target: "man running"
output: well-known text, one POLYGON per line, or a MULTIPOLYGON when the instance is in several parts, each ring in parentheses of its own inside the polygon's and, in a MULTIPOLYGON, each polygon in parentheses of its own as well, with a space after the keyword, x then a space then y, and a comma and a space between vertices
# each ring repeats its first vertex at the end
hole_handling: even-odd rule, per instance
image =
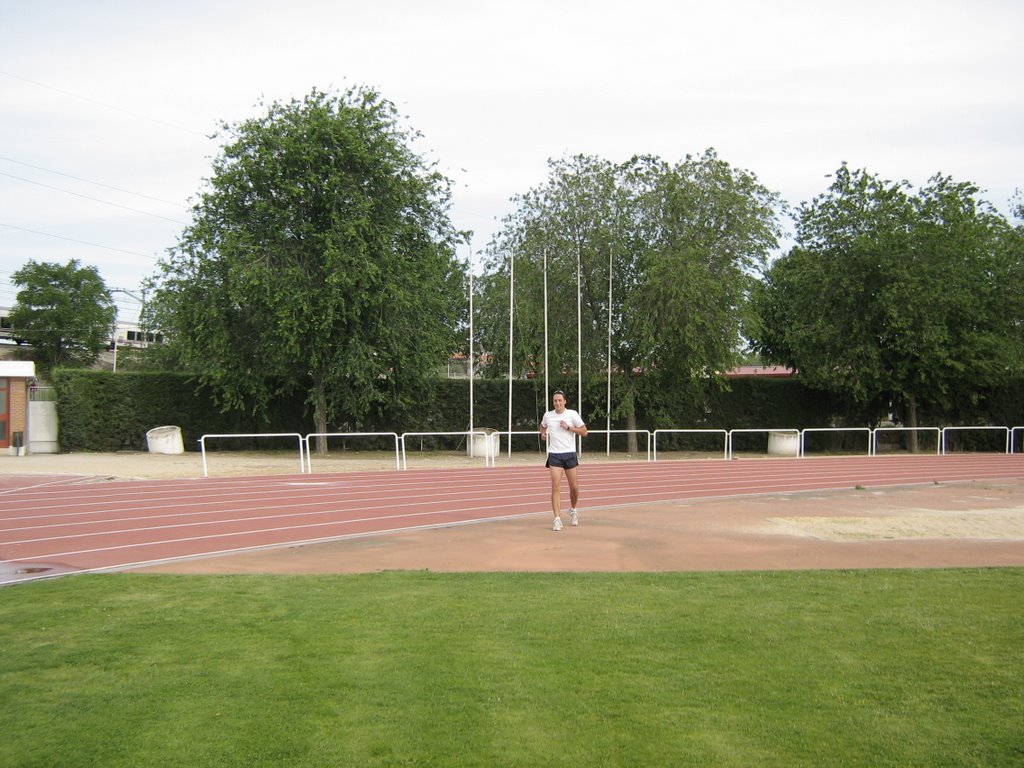
POLYGON ((588 429, 577 410, 566 408, 566 399, 563 391, 557 389, 552 396, 553 410, 547 411, 540 422, 539 430, 541 437, 547 444, 547 455, 546 466, 549 470, 551 482, 551 497, 554 520, 553 531, 562 531, 562 524, 560 516, 560 489, 561 475, 563 471, 568 481, 570 493, 570 524, 576 527, 579 523, 578 509, 579 487, 577 475, 578 457, 576 451, 576 434, 582 437, 588 435, 588 429))

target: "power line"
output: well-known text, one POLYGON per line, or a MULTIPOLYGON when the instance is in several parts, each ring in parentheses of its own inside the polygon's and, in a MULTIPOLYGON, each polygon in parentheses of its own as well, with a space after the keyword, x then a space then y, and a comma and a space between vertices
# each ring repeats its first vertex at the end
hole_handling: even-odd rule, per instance
POLYGON ((140 119, 149 121, 180 131, 195 135, 200 135, 208 139, 206 135, 188 128, 138 113, 85 96, 42 83, 8 72, 0 70, 0 74, 32 85, 78 99, 140 119))
POLYGON ((158 257, 154 255, 149 255, 127 250, 79 240, 62 236, 30 229, 0 222, 0 226, 2 226, 21 231, 43 236, 45 236, 85 245, 136 256, 140 256, 155 261, 158 257))
POLYGON ((0 176, 3 176, 39 186, 56 191, 130 211, 160 219, 183 226, 187 226, 185 222, 180 221, 163 216, 138 209, 75 192, 21 177, 15 175, 0 171, 0 176))
MULTIPOLYGON (((108 287, 108 291, 113 295, 113 303, 125 308, 135 308, 144 305, 144 299, 133 292, 127 289, 116 287, 108 287)), ((8 295, 13 297, 22 290, 21 284, 16 284, 10 280, 0 277, 0 301, 3 301, 3 296, 8 295)), ((0 272, 0 276, 4 275, 11 276, 11 273, 0 272)))
POLYGON ((131 195, 180 208, 187 211, 190 208, 181 204, 144 194, 135 192, 114 186, 39 166, 28 163, 4 156, 0 156, 0 160, 16 164, 83 182, 131 195))

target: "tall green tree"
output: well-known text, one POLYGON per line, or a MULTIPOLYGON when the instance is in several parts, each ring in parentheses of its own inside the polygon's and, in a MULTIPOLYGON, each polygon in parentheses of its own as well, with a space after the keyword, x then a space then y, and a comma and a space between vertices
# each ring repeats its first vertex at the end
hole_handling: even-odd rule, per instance
MULTIPOLYGON (((1012 214, 1016 221, 1013 231, 1008 240, 1009 283, 1008 287, 1010 307, 1018 307, 1017 317, 1013 319, 1012 333, 1015 337, 1024 339, 1024 194, 1018 189, 1011 203, 1012 214)), ((1024 373, 1024 344, 1017 346, 1018 358, 1012 365, 1014 370, 1024 373)))
POLYGON ((192 222, 162 265, 153 302, 151 324, 166 333, 185 366, 212 388, 224 408, 248 408, 260 413, 275 394, 307 390, 317 432, 328 431, 344 411, 359 426, 385 402, 399 408, 420 402, 431 375, 454 345, 454 330, 465 314, 465 294, 454 252, 460 237, 449 221, 450 182, 410 147, 417 135, 402 126, 394 106, 372 89, 356 88, 335 96, 314 91, 301 100, 270 104, 264 115, 222 128, 228 139, 194 210, 192 222))
POLYGON ((12 326, 32 347, 32 356, 44 374, 57 366, 84 367, 92 365, 112 338, 116 316, 116 308, 110 293, 97 269, 91 266, 82 266, 78 260, 73 259, 65 264, 31 261, 12 274, 12 281, 19 289, 10 316, 12 326))
MULTIPOLYGON (((544 268, 547 264, 549 370, 572 385, 579 371, 578 344, 582 338, 582 373, 593 383, 608 366, 608 328, 611 323, 611 365, 619 374, 611 414, 633 428, 639 403, 672 424, 693 417, 703 394, 716 385, 716 374, 730 367, 742 342, 740 332, 748 294, 756 274, 777 242, 779 199, 748 172, 731 166, 712 150, 675 164, 644 155, 619 165, 586 155, 550 162, 547 183, 513 199, 517 205, 490 248, 481 304, 481 343, 501 360, 508 358, 509 274, 515 268, 514 376, 528 368, 540 375, 544 352, 544 268), (577 317, 577 285, 582 305, 577 317)), ((595 416, 605 410, 604 398, 588 392, 595 416)), ((493 370, 500 375, 507 369, 497 364, 493 370)))
POLYGON ((677 422, 687 403, 700 410, 706 392, 723 384, 722 374, 735 365, 746 342, 742 334, 748 315, 748 298, 769 256, 777 247, 780 233, 779 215, 784 206, 778 195, 765 187, 752 172, 731 166, 710 149, 698 157, 690 156, 673 165, 655 158, 641 158, 630 167, 631 184, 638 189, 640 236, 635 239, 641 257, 634 272, 641 277, 628 314, 633 331, 634 367, 652 372, 651 380, 658 388, 651 394, 666 423, 677 422))
MULTIPOLYGON (((616 225, 627 202, 617 185, 617 168, 597 157, 576 156, 569 159, 549 161, 549 183, 513 198, 518 208, 506 218, 501 231, 489 249, 482 282, 478 334, 481 346, 503 361, 508 357, 509 276, 515 259, 514 363, 516 376, 527 372, 543 375, 544 358, 544 286, 546 269, 548 301, 548 368, 559 376, 559 387, 576 375, 579 359, 577 321, 583 325, 583 364, 585 372, 601 370, 605 356, 609 253, 623 248, 616 225), (577 286, 582 299, 578 318, 577 286)), ((489 367, 488 374, 499 375, 506 369, 500 364, 489 367)))
POLYGON ((980 389, 1002 381, 1021 364, 1021 254, 1013 255, 1014 229, 990 205, 979 199, 976 185, 937 175, 915 193, 907 182, 889 182, 860 169, 856 171, 840 166, 828 191, 799 209, 795 248, 773 264, 755 298, 761 324, 752 331, 756 348, 768 359, 795 367, 806 384, 842 394, 861 404, 892 399, 909 427, 917 426, 917 410, 923 403, 942 410, 958 399, 975 397, 980 389))

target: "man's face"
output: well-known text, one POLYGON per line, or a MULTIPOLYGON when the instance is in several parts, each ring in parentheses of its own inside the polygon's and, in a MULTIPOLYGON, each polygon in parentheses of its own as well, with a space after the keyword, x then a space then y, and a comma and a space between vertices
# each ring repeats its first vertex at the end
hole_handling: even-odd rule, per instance
POLYGON ((565 406, 565 396, 560 393, 556 393, 552 399, 555 410, 560 413, 564 410, 565 406))

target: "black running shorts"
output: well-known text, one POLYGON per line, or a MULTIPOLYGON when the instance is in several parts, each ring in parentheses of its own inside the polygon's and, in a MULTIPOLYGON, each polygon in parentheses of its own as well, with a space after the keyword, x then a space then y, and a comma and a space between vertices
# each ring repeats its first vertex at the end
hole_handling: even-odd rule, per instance
POLYGON ((566 453, 548 453, 545 466, 549 468, 553 467, 566 469, 567 470, 576 468, 579 464, 576 452, 570 452, 566 453))

